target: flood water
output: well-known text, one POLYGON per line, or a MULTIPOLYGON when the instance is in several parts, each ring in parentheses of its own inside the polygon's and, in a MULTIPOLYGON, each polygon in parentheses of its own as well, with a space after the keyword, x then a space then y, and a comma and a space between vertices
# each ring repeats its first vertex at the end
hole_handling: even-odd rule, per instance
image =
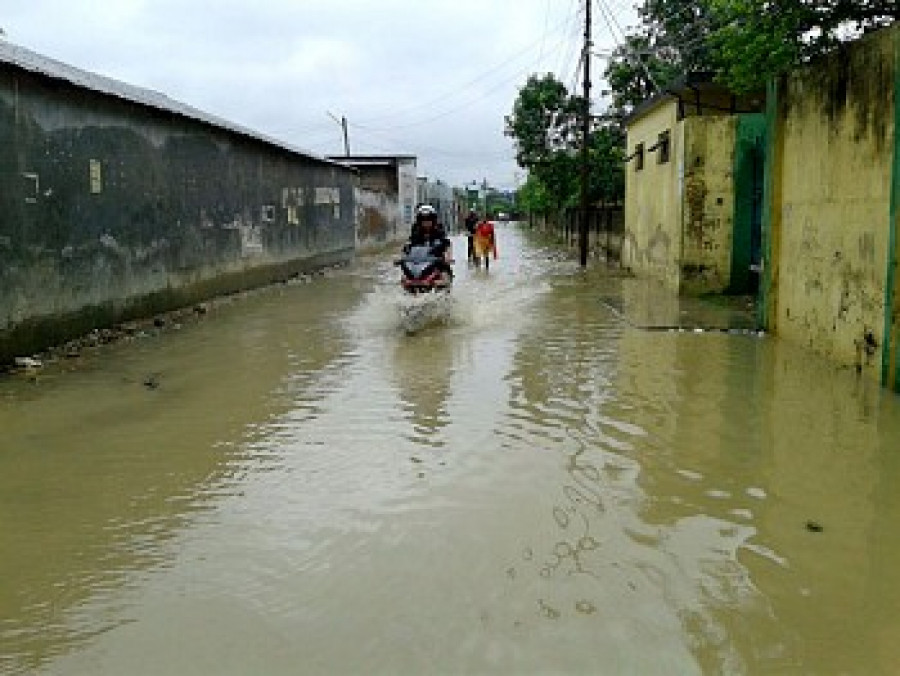
POLYGON ((410 309, 425 323, 406 332, 390 254, 368 257, 307 283, 291 283, 222 304, 180 328, 99 349, 36 375, 0 379, 0 674, 887 674, 900 672, 900 398, 777 340, 743 332, 659 330, 675 326, 742 327, 740 312, 675 299, 646 282, 608 274, 598 262, 586 273, 514 225, 498 230, 500 258, 487 275, 460 264, 452 299, 410 309))

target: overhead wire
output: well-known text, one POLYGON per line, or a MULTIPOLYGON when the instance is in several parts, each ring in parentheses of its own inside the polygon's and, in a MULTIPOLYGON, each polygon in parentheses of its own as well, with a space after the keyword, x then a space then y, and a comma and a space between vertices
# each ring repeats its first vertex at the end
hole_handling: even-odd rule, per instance
MULTIPOLYGON (((453 105, 429 116, 409 122, 398 122, 388 126, 391 130, 415 127, 425 125, 471 107, 474 104, 500 94, 507 93, 499 87, 520 78, 532 69, 529 65, 514 72, 503 79, 493 82, 491 90, 479 92, 457 100, 453 105)), ((350 125, 362 130, 373 131, 384 128, 365 121, 363 122, 349 122, 350 125)))
POLYGON ((556 71, 560 75, 560 80, 564 82, 568 80, 568 73, 573 69, 572 65, 574 60, 576 69, 579 49, 581 19, 582 13, 582 5, 581 0, 572 0, 572 9, 569 14, 569 25, 567 29, 567 45, 570 47, 562 52, 562 58, 556 71))
POLYGON ((514 155, 513 151, 500 153, 486 153, 483 151, 463 151, 451 150, 407 139, 402 141, 391 135, 382 131, 374 131, 372 134, 393 144, 394 149, 399 145, 413 146, 415 149, 427 151, 431 155, 441 155, 446 157, 465 158, 471 158, 512 159, 514 155))
POLYGON ((583 66, 584 51, 578 47, 580 22, 584 10, 582 0, 573 0, 564 20, 548 29, 550 0, 547 1, 544 28, 540 38, 499 63, 466 82, 462 87, 469 87, 488 78, 504 69, 538 46, 537 58, 524 67, 498 80, 490 81, 491 90, 482 91, 454 105, 422 118, 378 127, 378 122, 384 119, 396 120, 400 117, 409 116, 419 110, 434 108, 434 104, 447 99, 449 95, 438 96, 392 112, 389 117, 381 116, 366 118, 361 121, 348 120, 348 126, 366 133, 368 137, 356 142, 357 146, 381 149, 386 152, 396 152, 397 145, 407 145, 431 155, 438 155, 451 158, 467 158, 510 160, 515 158, 514 147, 502 153, 485 153, 481 151, 466 151, 450 150, 412 141, 408 138, 400 139, 390 136, 391 132, 429 124, 503 92, 500 87, 516 78, 544 61, 548 37, 553 33, 562 36, 551 44, 551 49, 561 44, 569 45, 570 49, 557 50, 563 56, 557 71, 565 83, 565 74, 573 70, 572 80, 577 80, 583 66), (392 146, 388 147, 373 141, 372 136, 386 140, 392 146), (572 60, 578 57, 572 70, 572 60))
POLYGON ((607 24, 619 50, 625 49, 626 53, 635 60, 646 76, 648 81, 656 92, 661 91, 659 86, 646 63, 639 53, 627 49, 627 34, 622 28, 615 16, 607 5, 606 0, 596 0, 601 14, 607 24), (618 30, 622 37, 621 43, 614 35, 616 29, 618 30))
POLYGON ((371 118, 363 118, 362 123, 372 124, 384 119, 396 119, 414 111, 429 108, 452 96, 458 91, 475 85, 519 58, 530 53, 536 45, 541 45, 545 42, 548 35, 568 22, 568 18, 549 29, 545 29, 540 38, 530 43, 507 58, 492 67, 482 71, 475 77, 458 85, 453 86, 453 88, 424 101, 420 101, 411 105, 400 108, 394 108, 389 113, 371 118))

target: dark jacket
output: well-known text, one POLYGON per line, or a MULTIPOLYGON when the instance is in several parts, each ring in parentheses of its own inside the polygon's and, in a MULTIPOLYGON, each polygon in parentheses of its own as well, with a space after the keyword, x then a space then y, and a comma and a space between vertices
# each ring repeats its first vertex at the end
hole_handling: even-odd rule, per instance
POLYGON ((403 250, 407 253, 412 246, 430 246, 434 256, 443 257, 445 253, 450 247, 451 243, 444 230, 440 227, 432 229, 432 232, 427 235, 419 226, 414 225, 409 239, 403 250))

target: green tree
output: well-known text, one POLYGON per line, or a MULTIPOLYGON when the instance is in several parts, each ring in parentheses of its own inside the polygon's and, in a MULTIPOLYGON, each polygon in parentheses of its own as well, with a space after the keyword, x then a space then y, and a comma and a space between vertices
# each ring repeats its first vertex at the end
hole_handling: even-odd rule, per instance
POLYGON ((625 147, 625 135, 621 127, 616 124, 606 124, 596 128, 592 131, 589 145, 589 196, 592 203, 601 202, 607 203, 616 201, 624 197, 625 181, 624 167, 625 147))
POLYGON ((531 213, 547 213, 552 210, 553 206, 552 200, 543 182, 534 174, 529 174, 525 182, 518 190, 516 200, 518 208, 531 213))
POLYGON ((644 0, 638 7, 641 24, 614 53, 606 69, 606 78, 612 89, 614 110, 620 115, 626 114, 642 101, 676 78, 689 72, 711 71, 718 81, 739 93, 761 89, 770 78, 833 49, 842 43, 900 19, 900 3, 896 0, 644 0))
POLYGON ((711 37, 721 25, 721 17, 713 8, 708 0, 646 0, 638 9, 642 22, 642 33, 653 46, 655 56, 678 70, 679 74, 695 71, 706 71, 714 69, 716 63, 714 50, 710 42, 711 37))
MULTIPOLYGON (((583 98, 571 95, 563 84, 550 75, 540 76, 532 75, 521 90, 514 104, 512 114, 506 118, 506 134, 515 141, 517 162, 529 172, 528 179, 519 196, 520 203, 530 209, 546 213, 576 206, 580 195, 580 121, 579 112, 583 110, 583 98)), ((594 121, 588 142, 589 162, 589 200, 593 203, 618 199, 624 192, 624 178, 622 163, 624 152, 624 134, 615 120, 608 117, 594 121)))
POLYGON ((620 121, 642 102, 651 97, 679 75, 683 71, 678 63, 672 60, 660 57, 657 53, 668 54, 663 50, 657 49, 657 45, 649 34, 629 35, 623 44, 616 48, 608 62, 604 76, 610 87, 612 97, 611 114, 620 121))
POLYGON ((530 169, 546 163, 558 150, 570 147, 575 134, 574 119, 577 111, 566 87, 551 72, 541 76, 531 75, 520 90, 511 114, 505 118, 505 134, 514 139, 516 147, 516 159, 519 166, 530 169))
POLYGON ((717 73, 719 80, 738 92, 761 88, 768 79, 796 65, 832 50, 841 43, 890 24, 900 18, 900 8, 895 0, 707 0, 720 25, 710 38, 717 53, 717 73))
POLYGON ((529 179, 541 183, 546 199, 558 210, 563 208, 571 200, 577 174, 574 163, 574 150, 577 140, 577 110, 578 100, 571 96, 564 84, 548 73, 542 76, 532 75, 521 89, 513 107, 512 114, 506 117, 506 135, 512 138, 516 147, 516 159, 518 164, 529 171, 529 179))

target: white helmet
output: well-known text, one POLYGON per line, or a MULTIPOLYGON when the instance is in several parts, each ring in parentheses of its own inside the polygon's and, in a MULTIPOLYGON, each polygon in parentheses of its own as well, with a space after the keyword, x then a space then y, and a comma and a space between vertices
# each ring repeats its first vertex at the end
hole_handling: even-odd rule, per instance
POLYGON ((430 220, 436 224, 438 220, 437 211, 430 204, 421 204, 416 211, 416 223, 421 224, 423 221, 430 220))

